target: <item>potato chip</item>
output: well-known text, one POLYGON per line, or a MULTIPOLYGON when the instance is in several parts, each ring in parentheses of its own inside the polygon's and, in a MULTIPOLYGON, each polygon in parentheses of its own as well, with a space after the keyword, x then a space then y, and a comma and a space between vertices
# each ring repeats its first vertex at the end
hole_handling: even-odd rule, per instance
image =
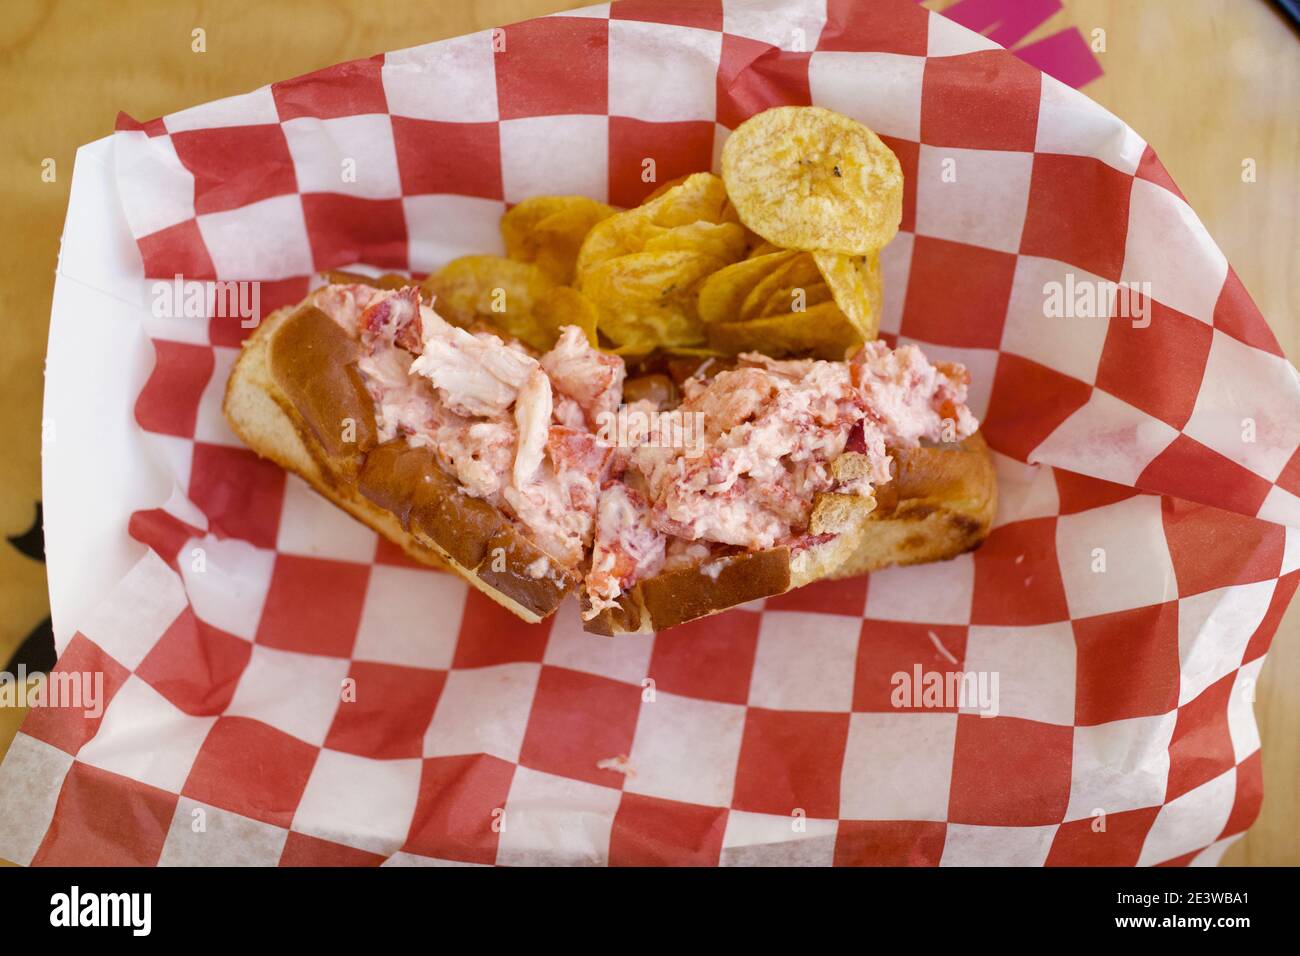
POLYGON ((598 314, 594 305, 578 291, 568 286, 557 286, 543 293, 533 305, 532 316, 538 331, 538 341, 544 344, 532 346, 543 352, 553 346, 565 326, 576 326, 582 329, 591 345, 598 347, 597 324, 598 314))
POLYGON ((728 197, 720 178, 708 173, 697 173, 692 175, 645 204, 609 217, 593 227, 583 242, 576 264, 576 274, 580 282, 584 274, 615 257, 643 251, 645 244, 668 229, 702 221, 715 224, 727 221, 723 216, 728 197))
POLYGON ((755 318, 766 318, 792 312, 806 311, 812 307, 833 300, 832 291, 824 281, 819 281, 809 285, 792 285, 780 288, 772 293, 755 318))
POLYGON ((665 227, 685 225, 699 221, 717 223, 739 221, 734 210, 729 209, 728 195, 722 179, 711 173, 695 173, 653 201, 640 207, 650 213, 654 224, 665 227))
POLYGON ((883 247, 896 233, 901 219, 903 179, 898 159, 871 129, 838 113, 818 107, 777 107, 757 114, 740 125, 727 140, 722 153, 722 169, 728 195, 744 224, 763 238, 785 248, 863 255, 883 247))
POLYGON ((789 355, 809 355, 819 358, 842 360, 848 351, 860 345, 861 339, 856 330, 833 302, 827 302, 800 313, 793 313, 741 322, 716 323, 708 326, 708 342, 710 346, 728 354, 755 351, 774 357, 789 355))
POLYGON ((878 252, 864 256, 848 256, 839 254, 818 252, 813 254, 818 267, 842 312, 858 330, 864 341, 874 341, 878 336, 882 282, 878 252))
POLYGON ((521 261, 533 261, 537 246, 535 233, 539 226, 549 218, 562 213, 568 213, 576 218, 589 220, 588 227, 618 211, 612 207, 584 196, 535 196, 524 200, 513 207, 503 215, 500 225, 508 256, 521 261))
POLYGON ((499 226, 504 242, 507 256, 518 261, 531 262, 535 259, 538 244, 534 233, 538 223, 549 216, 565 208, 569 197, 555 196, 535 196, 524 200, 507 211, 500 219, 499 226))
POLYGON ((425 280, 423 287, 433 298, 431 305, 438 314, 452 324, 468 327, 479 321, 489 323, 507 334, 530 343, 539 340, 532 314, 534 303, 557 285, 535 265, 495 256, 471 255, 454 260, 425 280))
POLYGON ((794 258, 798 253, 787 251, 777 251, 760 257, 752 257, 727 266, 709 276, 700 287, 697 306, 699 317, 705 324, 739 320, 741 307, 750 291, 773 271, 787 261, 794 258))
POLYGON ((563 210, 542 221, 537 228, 536 235, 539 244, 535 264, 556 281, 566 285, 574 280, 577 257, 582 244, 592 225, 590 218, 585 210, 563 210))
POLYGON ((597 306, 598 330, 618 347, 647 344, 665 346, 688 346, 702 344, 705 337, 697 313, 696 296, 700 281, 723 265, 721 260, 698 251, 637 252, 611 259, 582 275, 579 290, 597 306))
POLYGON ((642 250, 646 252, 693 251, 711 255, 725 262, 733 262, 743 256, 745 249, 744 228, 737 223, 712 223, 700 221, 687 225, 674 227, 655 234, 646 241, 642 250))
MULTIPOLYGON (((753 287, 742 303, 738 319, 743 321, 758 318, 769 301, 777 294, 789 295, 789 290, 796 288, 808 288, 822 281, 822 277, 811 255, 804 253, 795 253, 792 257, 782 263, 753 287)), ((781 311, 790 311, 788 306, 781 311)))
POLYGON ((501 229, 508 257, 519 261, 534 263, 558 283, 572 282, 576 259, 583 240, 595 224, 615 214, 613 207, 582 196, 540 196, 527 199, 515 206, 502 217, 501 229))
POLYGON ((659 185, 642 200, 639 205, 643 206, 653 201, 661 196, 670 189, 685 182, 691 174, 687 173, 677 177, 670 179, 659 185))

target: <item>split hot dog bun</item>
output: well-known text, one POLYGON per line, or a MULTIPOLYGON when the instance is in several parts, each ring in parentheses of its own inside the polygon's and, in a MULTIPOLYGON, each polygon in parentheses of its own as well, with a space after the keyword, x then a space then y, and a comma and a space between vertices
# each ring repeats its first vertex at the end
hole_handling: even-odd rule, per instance
MULTIPOLYGON (((596 609, 588 592, 594 554, 591 524, 578 551, 529 523, 510 491, 472 494, 463 482, 465 458, 449 466, 446 449, 433 440, 415 441, 391 427, 389 397, 374 398, 374 368, 365 364, 374 347, 368 333, 350 330, 322 295, 335 286, 313 292, 303 304, 271 314, 245 343, 227 386, 223 409, 232 429, 251 449, 303 478, 318 492, 428 566, 450 570, 526 621, 541 621, 581 584, 586 629, 603 635, 657 631, 819 580, 855 575, 890 565, 942 560, 977 547, 987 534, 996 508, 996 487, 986 447, 978 432, 956 443, 891 447, 889 480, 877 480, 872 495, 827 492, 816 495, 807 528, 792 544, 758 547, 714 545, 700 560, 661 561, 596 609)), ((525 394, 535 387, 538 362, 551 373, 557 421, 567 396, 546 355, 535 361, 519 348, 521 381, 509 404, 521 436, 531 426, 523 410, 525 394)), ((466 331, 451 328, 424 306, 424 356, 431 354, 430 333, 478 348, 466 331)), ((829 465, 838 482, 856 479, 865 456, 847 450, 829 465)), ((330 278, 350 289, 400 289, 404 280, 379 281, 348 276, 330 278)), ((379 312, 361 312, 362 327, 370 330, 399 310, 396 299, 379 312)), ((413 378, 424 360, 417 343, 404 357, 413 378)), ((555 449, 529 456, 549 475, 555 449)), ((440 389, 447 380, 444 368, 430 375, 440 389)), ((398 342, 410 317, 398 317, 398 342)), ((610 485, 606 469, 594 493, 610 485)), ((392 324, 384 347, 392 350, 392 324)), ((522 479, 516 460, 513 481, 522 479)), ((621 396, 621 365, 616 385, 621 396)))

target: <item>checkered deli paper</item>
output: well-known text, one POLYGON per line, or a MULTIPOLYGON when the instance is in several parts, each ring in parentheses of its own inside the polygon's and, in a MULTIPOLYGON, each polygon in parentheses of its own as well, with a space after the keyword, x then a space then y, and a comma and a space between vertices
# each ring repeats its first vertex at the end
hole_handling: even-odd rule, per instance
POLYGON ((916 864, 1212 864, 1257 816, 1263 787, 1253 692, 1267 648, 1300 574, 1300 388, 1265 321, 1152 150, 1121 120, 979 36, 904 0, 625 0, 360 60, 147 122, 119 121, 112 179, 147 277, 261 281, 261 312, 301 299, 317 271, 356 264, 423 275, 461 253, 501 253, 497 221, 508 206, 535 194, 580 193, 626 207, 646 195, 642 159, 654 158, 658 181, 713 167, 730 129, 770 105, 811 103, 837 109, 875 128, 899 157, 908 180, 901 232, 884 252, 884 337, 966 365, 1000 478, 1001 512, 985 545, 952 561, 817 585, 663 633, 606 639, 584 634, 573 602, 541 625, 524 625, 454 577, 423 569, 234 439, 218 413, 224 382, 246 330, 236 318, 183 318, 150 326, 157 363, 133 406, 135 427, 165 449, 177 494, 121 518, 146 555, 60 650, 59 672, 104 674, 104 713, 34 707, 0 770, 0 855, 22 864, 916 864), (896 697, 895 676, 957 673, 997 680, 995 717, 947 698, 896 697), (1075 316, 1078 289, 1133 282, 1140 315, 1075 316), (1054 288, 1068 305, 1053 316, 1044 301, 1054 288))

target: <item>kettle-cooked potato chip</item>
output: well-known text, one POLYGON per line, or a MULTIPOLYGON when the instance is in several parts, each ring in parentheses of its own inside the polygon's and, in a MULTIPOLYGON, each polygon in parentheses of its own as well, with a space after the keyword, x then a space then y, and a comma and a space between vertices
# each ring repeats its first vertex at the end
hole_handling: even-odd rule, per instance
POLYGON ((467 328, 480 320, 535 347, 549 347, 544 336, 539 335, 532 313, 535 302, 557 285, 535 265, 495 256, 471 255, 454 260, 425 280, 423 287, 433 298, 431 305, 438 314, 452 324, 467 328))
POLYGON ((778 246, 759 237, 758 242, 750 247, 748 258, 756 258, 777 252, 784 251, 778 246))
POLYGON ((598 348, 597 324, 598 316, 596 308, 581 292, 568 286, 557 286, 543 293, 533 305, 532 314, 538 333, 538 341, 544 344, 532 346, 543 352, 553 346, 564 326, 576 326, 582 329, 591 345, 598 348))
POLYGON ((878 252, 864 256, 851 256, 819 252, 814 254, 815 261, 837 304, 848 319, 858 330, 864 341, 874 341, 878 336, 881 302, 882 281, 878 252))
POLYGON ((669 188, 660 196, 640 206, 613 215, 594 226, 583 242, 576 264, 576 275, 580 283, 585 273, 618 256, 643 251, 647 242, 671 228, 690 225, 701 221, 714 224, 730 221, 727 217, 727 195, 721 179, 709 173, 698 173, 669 188))
POLYGON ((727 140, 722 151, 722 170, 727 192, 743 223, 763 238, 785 248, 862 255, 879 249, 895 236, 901 219, 903 182, 900 164, 890 149, 867 127, 838 113, 818 107, 777 107, 758 114, 740 124, 727 140))
POLYGON ((703 346, 670 346, 663 349, 665 355, 676 358, 718 358, 725 357, 726 353, 714 348, 703 346))
POLYGON ((650 357, 657 352, 658 347, 652 339, 646 338, 632 343, 605 348, 604 350, 612 354, 622 357, 628 365, 632 365, 650 357))
POLYGON ((690 346, 702 344, 705 337, 698 317, 696 297, 700 282, 723 264, 721 260, 703 253, 684 251, 667 252, 639 252, 612 258, 582 275, 579 290, 597 306, 599 332, 616 345, 627 346, 649 343, 664 346, 690 346))
POLYGON ((639 208, 650 214, 654 224, 665 227, 687 225, 700 221, 718 223, 739 221, 734 209, 730 205, 727 192, 722 179, 711 173, 695 173, 654 200, 639 208))
POLYGON ((519 261, 534 263, 558 283, 572 282, 578 252, 584 239, 593 226, 616 213, 615 208, 583 196, 538 196, 527 199, 510 209, 502 218, 500 226, 508 257, 519 261))
POLYGON ((780 288, 773 292, 761 307, 756 318, 766 318, 792 312, 804 311, 832 300, 833 296, 831 290, 823 280, 807 285, 791 285, 780 288))
MULTIPOLYGON (((782 296, 789 302, 789 293, 791 289, 811 287, 823 280, 812 257, 807 253, 797 253, 773 270, 751 289, 742 304, 738 318, 743 321, 759 317, 767 304, 776 296, 782 296)), ((787 305, 781 312, 790 311, 787 305)))
POLYGON ((861 339, 856 330, 833 302, 827 302, 800 313, 793 313, 741 322, 716 323, 708 326, 708 341, 710 346, 728 354, 755 351, 773 357, 792 355, 808 355, 818 358, 842 360, 849 350, 860 346, 861 339))
POLYGON ((737 223, 712 223, 701 221, 675 227, 657 233, 646 240, 642 252, 685 251, 701 252, 715 257, 725 262, 732 262, 742 257, 745 250, 745 230, 737 223))
POLYGON ((779 250, 762 256, 745 259, 727 266, 709 276, 700 287, 698 302, 698 311, 701 321, 707 324, 739 320, 742 305, 753 288, 773 271, 798 254, 792 251, 779 250))
POLYGON ((643 206, 657 199, 669 190, 685 182, 692 174, 688 173, 670 179, 659 185, 643 199, 639 205, 643 206))

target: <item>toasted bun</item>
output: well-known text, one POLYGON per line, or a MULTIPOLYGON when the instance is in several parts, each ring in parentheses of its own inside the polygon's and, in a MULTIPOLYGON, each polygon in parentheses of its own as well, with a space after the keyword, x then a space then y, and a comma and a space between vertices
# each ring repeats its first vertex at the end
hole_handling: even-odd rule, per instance
MULTIPOLYGON (((877 490, 875 507, 865 498, 834 494, 820 495, 814 507, 812 533, 836 536, 798 551, 783 547, 713 559, 693 567, 665 572, 641 582, 620 598, 619 607, 606 609, 584 625, 589 632, 607 635, 654 632, 796 588, 820 579, 849 577, 897 564, 911 564, 949 559, 977 547, 987 535, 996 510, 996 482, 985 442, 978 433, 959 445, 890 450, 895 460, 893 481, 877 490)), ((846 463, 833 469, 852 478, 851 452, 846 463)))
POLYGON ((860 533, 855 536, 854 549, 829 575, 833 578, 849 577, 893 565, 907 565, 948 559, 976 548, 987 536, 996 513, 997 493, 995 473, 982 434, 977 433, 956 447, 924 447, 894 450, 894 479, 877 494, 877 508, 867 516, 860 533))
MULTIPOLYGON (((356 366, 360 347, 334 322, 314 307, 309 299, 301 306, 272 313, 246 342, 227 385, 223 410, 232 430, 253 450, 303 478, 320 494, 402 548, 411 557, 430 566, 450 570, 523 619, 534 623, 549 615, 579 582, 580 574, 545 552, 494 506, 468 495, 439 467, 432 449, 410 446, 404 439, 379 444, 373 405, 356 366)), ((996 485, 985 442, 978 433, 960 445, 894 450, 894 478, 876 491, 876 500, 836 494, 819 495, 812 514, 813 544, 797 549, 782 547, 712 558, 696 566, 666 571, 639 583, 584 626, 590 632, 609 635, 662 630, 823 579, 852 576, 887 566, 948 559, 978 546, 987 534, 996 508, 996 485)), ((854 479, 863 463, 850 452, 832 464, 836 478, 854 479)))
POLYGON ((403 439, 377 445, 373 405, 357 371, 358 346, 333 321, 309 304, 272 313, 245 343, 227 385, 223 409, 231 428, 252 450, 305 479, 317 492, 402 548, 408 555, 430 566, 451 570, 524 620, 535 622, 549 615, 579 582, 579 575, 534 545, 495 507, 464 494, 438 466, 430 449, 409 447, 403 439))

